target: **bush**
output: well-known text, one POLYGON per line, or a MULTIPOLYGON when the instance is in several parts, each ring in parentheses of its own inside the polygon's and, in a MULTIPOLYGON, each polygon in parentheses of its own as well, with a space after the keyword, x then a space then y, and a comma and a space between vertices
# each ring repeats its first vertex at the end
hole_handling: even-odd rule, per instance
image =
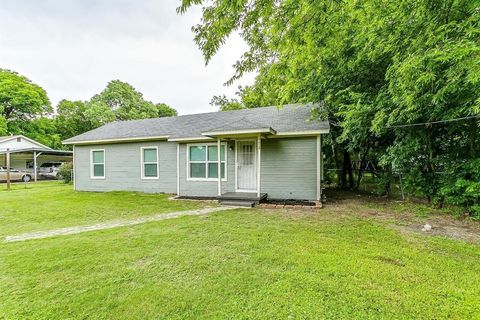
POLYGON ((440 190, 440 194, 447 203, 463 206, 469 214, 480 217, 480 159, 475 159, 473 160, 466 161, 459 163, 453 163, 447 167, 447 173, 444 179, 442 188, 440 190))
POLYGON ((73 163, 72 162, 68 162, 61 165, 59 169, 58 176, 59 178, 64 180, 65 183, 70 183, 72 180, 73 163))

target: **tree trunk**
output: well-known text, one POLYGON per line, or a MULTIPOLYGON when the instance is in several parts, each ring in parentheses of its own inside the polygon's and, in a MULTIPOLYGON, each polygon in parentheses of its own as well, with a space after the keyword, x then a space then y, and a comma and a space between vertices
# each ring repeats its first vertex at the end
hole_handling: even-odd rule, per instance
POLYGON ((355 190, 358 190, 360 186, 361 181, 363 177, 364 167, 365 169, 366 163, 366 159, 370 148, 371 147, 367 146, 365 151, 363 155, 360 159, 360 161, 358 171, 357 182, 355 188, 355 190))
POLYGON ((350 155, 346 147, 343 151, 343 163, 341 175, 341 182, 340 187, 345 190, 350 188, 351 189, 355 188, 354 187, 354 180, 351 161, 350 155), (350 186, 347 186, 347 174, 348 176, 348 185, 350 186))

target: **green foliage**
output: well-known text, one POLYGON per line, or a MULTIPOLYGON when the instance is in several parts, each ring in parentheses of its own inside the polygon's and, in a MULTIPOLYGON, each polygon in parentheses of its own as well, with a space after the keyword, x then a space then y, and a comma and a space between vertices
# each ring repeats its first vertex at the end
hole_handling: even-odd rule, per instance
POLYGON ((4 69, 0 69, 0 116, 7 120, 7 126, 9 121, 25 121, 30 120, 38 116, 45 115, 51 112, 52 110, 50 102, 44 89, 33 83, 27 78, 18 74, 15 72, 4 69))
POLYGON ((155 106, 157 110, 156 117, 166 117, 177 116, 178 114, 177 110, 171 107, 164 103, 159 103, 155 105, 155 106))
POLYGON ((67 162, 69 163, 64 163, 61 165, 57 174, 58 174, 58 178, 63 179, 66 184, 72 182, 73 163, 71 162, 67 162))
POLYGON ((57 114, 55 119, 58 132, 63 140, 96 128, 113 121, 173 116, 177 115, 177 111, 166 104, 162 103, 155 104, 149 101, 143 100, 143 95, 129 84, 118 80, 110 81, 102 92, 94 96, 88 101, 75 101, 61 100, 57 106, 57 114))
POLYGON ((452 204, 464 206, 468 208, 468 212, 480 218, 480 159, 475 159, 459 163, 453 162, 446 167, 445 170, 444 179, 442 179, 442 186, 438 195, 439 201, 445 201, 452 204))
POLYGON ((4 135, 3 136, 8 134, 7 120, 6 119, 4 116, 0 116, 0 135, 4 135))
POLYGON ((91 113, 87 113, 87 106, 85 102, 81 101, 76 101, 62 100, 57 104, 55 121, 58 134, 64 139, 67 139, 81 133, 91 130, 101 123, 95 115, 91 113))
POLYGON ((220 111, 227 111, 244 109, 245 108, 241 102, 240 102, 236 99, 229 99, 224 95, 220 95, 218 96, 214 96, 211 101, 210 105, 218 107, 220 111))
POLYGON ((156 105, 149 101, 144 100, 143 95, 129 84, 118 80, 112 80, 101 93, 94 96, 89 103, 95 111, 96 114, 101 114, 104 118, 103 123, 111 121, 111 119, 120 120, 126 120, 150 118, 158 117, 161 115, 169 116, 176 115, 176 111, 165 104, 158 104, 156 105))
POLYGON ((33 83, 27 78, 9 70, 0 69, 0 135, 17 134, 22 134, 52 148, 66 148, 61 141, 93 129, 113 121, 173 116, 177 115, 177 111, 173 108, 164 103, 155 104, 144 99, 142 94, 129 84, 118 80, 111 81, 102 92, 94 96, 88 101, 76 101, 62 100, 57 104, 55 114, 44 89, 33 83))
POLYGON ((122 82, 118 80, 115 80, 108 83, 106 88, 100 93, 94 96, 90 101, 92 109, 96 110, 96 114, 103 114, 107 123, 113 119, 121 120, 138 119, 147 117, 154 113, 153 105, 144 101, 141 93, 135 90, 132 86, 127 83, 122 82))
MULTIPOLYGON (((323 106, 314 114, 331 122, 331 133, 326 150, 330 157, 326 162, 343 169, 338 181, 341 186, 358 187, 365 162, 371 162, 385 176, 383 188, 388 194, 391 175, 398 171, 402 172, 408 194, 427 198, 433 201, 443 197, 443 186, 461 181, 463 175, 461 166, 448 167, 452 163, 462 164, 480 158, 480 125, 478 119, 474 119, 411 127, 395 127, 399 125, 448 120, 480 114, 480 13, 477 0, 444 1, 422 0, 392 1, 329 0, 325 1, 291 0, 274 1, 268 0, 212 1, 184 0, 178 11, 183 12, 195 4, 204 7, 201 23, 193 28, 196 42, 208 62, 224 43, 230 33, 239 31, 249 48, 235 64, 235 73, 228 83, 251 71, 259 71, 255 83, 238 93, 240 102, 246 106, 282 105, 286 103, 318 101, 323 106), (357 181, 346 177, 352 162, 361 170, 357 181), (453 180, 446 179, 446 175, 453 175, 453 180)), ((460 201, 464 205, 472 207, 472 201, 460 201)), ((445 195, 446 201, 457 201, 445 195)))

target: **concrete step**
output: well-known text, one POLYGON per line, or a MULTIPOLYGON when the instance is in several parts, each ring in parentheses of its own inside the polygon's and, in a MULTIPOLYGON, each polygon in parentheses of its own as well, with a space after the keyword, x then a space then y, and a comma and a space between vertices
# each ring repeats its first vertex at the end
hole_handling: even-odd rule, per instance
POLYGON ((220 201, 220 205, 225 206, 232 206, 247 207, 252 208, 255 204, 255 202, 253 201, 220 201))

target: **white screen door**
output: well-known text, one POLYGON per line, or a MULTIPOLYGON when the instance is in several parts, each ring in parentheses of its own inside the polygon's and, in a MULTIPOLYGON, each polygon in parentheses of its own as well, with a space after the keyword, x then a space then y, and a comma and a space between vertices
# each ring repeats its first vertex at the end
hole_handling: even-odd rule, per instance
POLYGON ((253 139, 253 141, 237 141, 237 191, 256 191, 256 147, 255 149, 256 143, 253 139))

